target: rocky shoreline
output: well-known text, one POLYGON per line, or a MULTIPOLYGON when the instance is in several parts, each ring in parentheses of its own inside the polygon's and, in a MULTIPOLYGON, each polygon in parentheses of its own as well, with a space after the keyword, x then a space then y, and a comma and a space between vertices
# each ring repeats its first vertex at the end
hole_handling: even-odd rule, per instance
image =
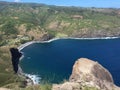
POLYGON ((31 41, 21 45, 18 47, 19 51, 21 51, 21 50, 29 45, 36 43, 49 43, 56 40, 61 39, 73 39, 86 40, 90 40, 103 39, 115 39, 120 38, 120 37, 103 37, 89 38, 82 38, 68 37, 63 38, 65 37, 61 38, 55 38, 44 41, 31 41))

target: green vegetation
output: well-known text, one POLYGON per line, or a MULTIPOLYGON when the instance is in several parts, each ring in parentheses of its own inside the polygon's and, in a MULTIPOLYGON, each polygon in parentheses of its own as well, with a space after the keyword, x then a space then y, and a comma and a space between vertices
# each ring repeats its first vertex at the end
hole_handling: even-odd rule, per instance
POLYGON ((0 2, 0 46, 7 45, 19 45, 22 43, 24 43, 33 40, 44 40, 44 34, 48 34, 46 36, 50 38, 57 37, 92 37, 119 36, 120 34, 120 9, 114 9, 110 8, 106 9, 102 8, 91 8, 71 7, 66 7, 54 6, 50 6, 42 4, 30 4, 18 3, 14 3, 0 2), (27 36, 27 40, 22 38, 26 38, 27 36))
MULTIPOLYGON (((120 36, 120 9, 114 9, 110 8, 106 9, 102 8, 91 8, 71 7, 50 6, 42 4, 34 4, 14 3, 0 2, 0 86, 2 86, 10 88, 17 88, 14 90, 39 90, 37 89, 44 90, 50 90, 51 86, 51 84, 47 84, 39 86, 40 85, 36 86, 27 87, 26 89, 22 88, 21 89, 19 88, 24 80, 24 79, 19 78, 18 76, 13 73, 12 66, 10 59, 10 57, 9 48, 13 46, 18 46, 22 44, 23 43, 33 40, 44 40, 56 37, 60 38, 65 37, 95 37, 116 36, 120 36)), ((86 88, 85 86, 85 90, 88 90, 87 86, 86 88)), ((90 89, 89 87, 89 90, 97 90, 95 89, 90 89)))
POLYGON ((4 86, 11 83, 15 85, 17 85, 18 82, 21 82, 25 80, 19 77, 17 76, 19 75, 14 74, 12 67, 12 65, 10 59, 10 54, 8 50, 9 50, 9 47, 5 46, 6 47, 0 47, 0 87, 3 86, 4 86))
MULTIPOLYGON (((28 86, 26 88, 20 88, 21 87, 15 86, 13 83, 12 85, 9 85, 10 87, 9 88, 12 88, 12 90, 51 90, 52 85, 51 84, 44 84, 44 85, 34 85, 34 86, 28 86)), ((8 87, 8 86, 7 87, 8 87)))
POLYGON ((7 21, 4 25, 3 23, 1 30, 5 35, 18 34, 18 32, 16 28, 15 27, 15 23, 12 21, 7 21))

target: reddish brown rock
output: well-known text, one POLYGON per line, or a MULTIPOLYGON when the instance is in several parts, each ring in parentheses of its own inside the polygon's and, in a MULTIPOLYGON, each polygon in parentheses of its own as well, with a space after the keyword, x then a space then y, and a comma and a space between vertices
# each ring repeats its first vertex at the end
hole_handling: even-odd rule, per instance
POLYGON ((93 61, 86 58, 82 58, 78 60, 77 60, 74 65, 73 67, 72 74, 70 77, 70 81, 79 82, 81 80, 87 81, 87 82, 96 80, 97 79, 104 81, 110 82, 113 83, 113 79, 109 71, 102 66, 98 63, 93 61))

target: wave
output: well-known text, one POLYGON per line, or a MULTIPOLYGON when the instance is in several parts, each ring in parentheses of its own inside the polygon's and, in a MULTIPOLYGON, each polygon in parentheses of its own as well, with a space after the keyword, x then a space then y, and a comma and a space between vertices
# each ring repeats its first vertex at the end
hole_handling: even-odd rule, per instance
POLYGON ((36 42, 35 41, 31 41, 29 42, 28 42, 19 46, 18 49, 20 51, 27 46, 32 44, 36 42))
POLYGON ((31 74, 26 74, 25 72, 25 76, 31 79, 34 85, 35 84, 39 84, 41 79, 42 78, 37 75, 31 74))
POLYGON ((67 39, 75 39, 86 40, 90 40, 103 39, 115 39, 120 38, 120 37, 102 37, 90 38, 76 38, 70 37, 67 39))
POLYGON ((21 76, 22 76, 26 78, 27 82, 28 83, 30 83, 30 85, 35 85, 40 83, 41 77, 38 76, 40 75, 28 74, 23 72, 21 67, 20 66, 19 64, 18 75, 21 76), (29 80, 27 80, 27 79, 28 79, 29 80))

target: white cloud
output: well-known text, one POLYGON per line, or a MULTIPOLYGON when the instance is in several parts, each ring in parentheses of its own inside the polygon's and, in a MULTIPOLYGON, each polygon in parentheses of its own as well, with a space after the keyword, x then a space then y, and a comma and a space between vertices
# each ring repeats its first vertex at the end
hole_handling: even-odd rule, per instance
POLYGON ((14 0, 14 2, 20 2, 22 0, 14 0))

